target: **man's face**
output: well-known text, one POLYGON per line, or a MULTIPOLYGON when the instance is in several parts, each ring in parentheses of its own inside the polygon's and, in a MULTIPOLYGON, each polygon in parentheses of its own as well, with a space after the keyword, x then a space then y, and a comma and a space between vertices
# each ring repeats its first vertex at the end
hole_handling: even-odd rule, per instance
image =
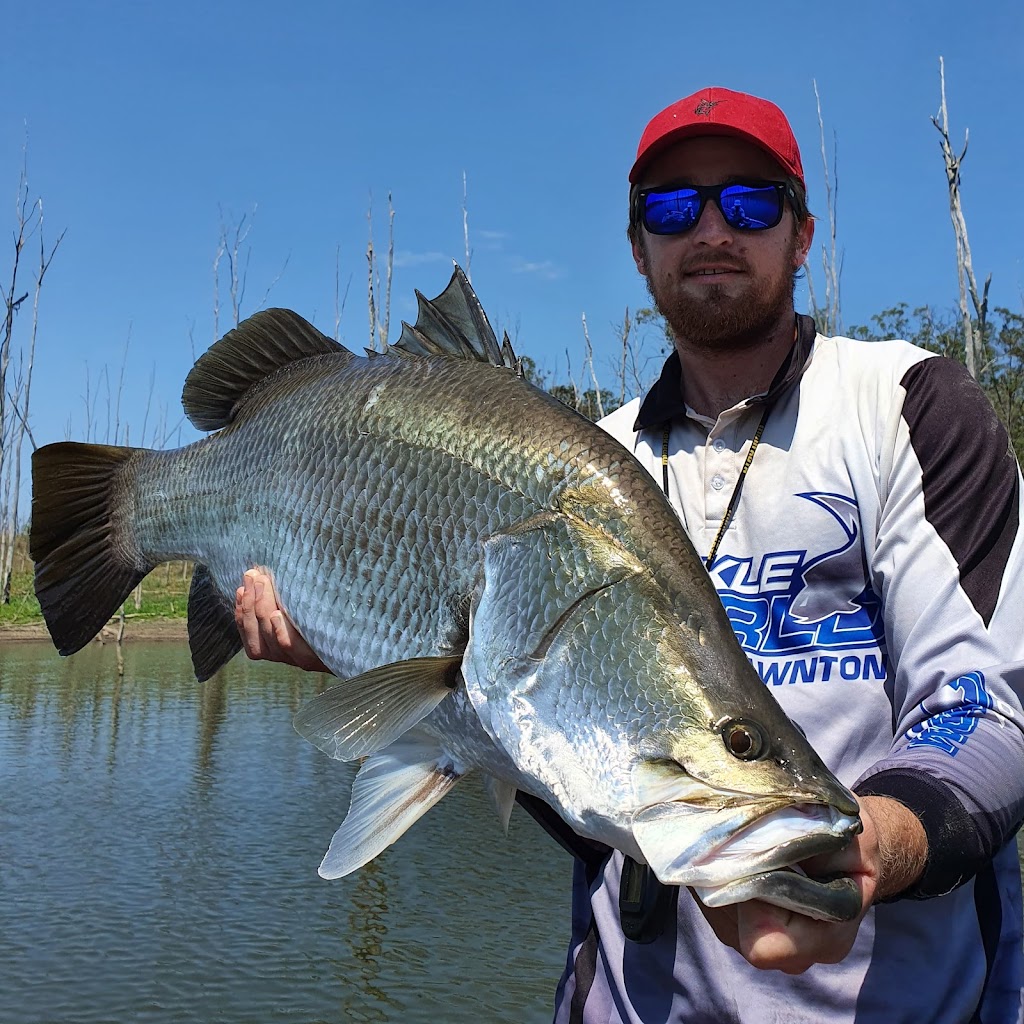
MULTIPOLYGON (((761 231, 740 231, 728 226, 714 202, 708 202, 696 226, 679 236, 651 235, 641 226, 632 250, 638 269, 646 278, 652 298, 677 338, 698 347, 736 350, 756 345, 792 312, 793 275, 805 260, 814 233, 811 220, 798 230, 788 202, 780 225, 761 231)), ((784 172, 764 150, 744 140, 723 136, 709 136, 683 140, 656 157, 644 171, 641 188, 672 184, 717 185, 737 179, 784 180, 784 172)))

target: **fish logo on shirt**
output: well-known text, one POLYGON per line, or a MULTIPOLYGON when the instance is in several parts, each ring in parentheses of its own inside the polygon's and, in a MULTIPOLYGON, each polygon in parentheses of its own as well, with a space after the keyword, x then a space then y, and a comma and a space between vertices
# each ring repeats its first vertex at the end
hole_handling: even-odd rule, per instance
POLYGON ((844 541, 841 545, 808 561, 801 573, 803 587, 790 606, 790 613, 798 621, 807 623, 816 622, 834 614, 855 613, 861 606, 855 602, 863 590, 868 574, 862 547, 859 543, 860 530, 857 504, 855 499, 838 494, 809 492, 796 495, 814 503, 830 514, 843 530, 844 541))
POLYGON ((862 545, 858 504, 853 497, 830 492, 802 492, 793 496, 813 504, 819 516, 827 513, 834 539, 829 541, 829 529, 811 528, 807 531, 829 545, 824 552, 793 548, 766 552, 755 558, 722 554, 711 567, 710 573, 742 646, 749 655, 783 657, 824 650, 863 650, 884 648, 884 634, 879 597, 872 590, 862 545))

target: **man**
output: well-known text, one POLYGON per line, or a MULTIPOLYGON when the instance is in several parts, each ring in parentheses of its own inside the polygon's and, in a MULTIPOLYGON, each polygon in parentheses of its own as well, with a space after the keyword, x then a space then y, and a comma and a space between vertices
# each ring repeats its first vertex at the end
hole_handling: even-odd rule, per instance
MULTIPOLYGON (((815 876, 839 871, 856 879, 862 894, 862 914, 851 924, 821 923, 756 901, 712 911, 683 891, 640 942, 625 936, 618 893, 626 864, 618 853, 576 864, 572 944, 556 1000, 556 1022, 999 1022, 1023 1020, 1020 879, 1013 836, 1024 815, 1024 531, 1020 530, 1020 475, 1006 435, 984 396, 961 367, 898 341, 873 345, 817 335, 812 320, 793 310, 794 277, 806 259, 813 235, 799 149, 782 111, 765 100, 713 87, 673 104, 648 123, 630 174, 630 238, 636 263, 673 335, 674 351, 652 391, 602 421, 663 485, 711 575, 750 660, 832 770, 859 794, 865 831, 845 850, 804 865, 815 876)), ((267 582, 251 574, 238 594, 237 617, 249 655, 320 666, 279 611, 267 582)))

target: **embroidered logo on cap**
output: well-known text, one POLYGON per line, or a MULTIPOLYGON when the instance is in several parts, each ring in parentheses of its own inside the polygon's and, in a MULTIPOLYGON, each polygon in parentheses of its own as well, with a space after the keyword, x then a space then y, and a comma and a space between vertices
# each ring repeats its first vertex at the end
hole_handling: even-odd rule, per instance
POLYGON ((700 116, 709 117, 714 108, 722 101, 711 101, 704 99, 697 106, 694 111, 694 114, 700 116))

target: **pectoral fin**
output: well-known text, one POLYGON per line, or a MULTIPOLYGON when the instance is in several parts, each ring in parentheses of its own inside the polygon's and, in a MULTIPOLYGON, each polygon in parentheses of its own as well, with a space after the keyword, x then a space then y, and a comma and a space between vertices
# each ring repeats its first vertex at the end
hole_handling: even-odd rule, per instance
POLYGON ((295 716, 292 723, 300 734, 330 756, 340 760, 352 760, 370 755, 388 746, 428 715, 458 684, 462 658, 458 656, 417 658, 380 667, 331 687, 307 703, 295 716))
POLYGON ((461 776, 455 772, 437 745, 417 732, 413 732, 365 761, 354 780, 349 813, 335 834, 319 869, 320 876, 330 879, 347 875, 375 857, 396 840, 451 789, 461 776))

